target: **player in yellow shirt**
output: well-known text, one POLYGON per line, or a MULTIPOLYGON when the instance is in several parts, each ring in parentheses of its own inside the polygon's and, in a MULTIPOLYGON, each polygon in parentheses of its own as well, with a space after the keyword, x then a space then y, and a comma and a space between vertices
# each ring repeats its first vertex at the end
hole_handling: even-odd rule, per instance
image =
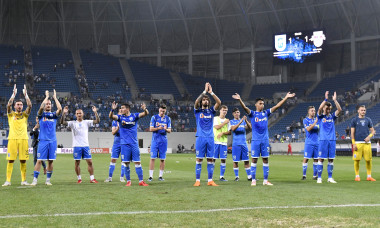
POLYGON ((375 134, 374 126, 371 119, 366 116, 366 106, 362 105, 358 107, 357 113, 358 111, 358 116, 354 117, 351 122, 351 136, 353 148, 353 155, 355 175, 355 181, 360 181, 359 170, 360 162, 363 156, 366 163, 367 175, 367 181, 377 181, 371 176, 372 166, 372 156, 371 139, 375 134))
POLYGON ((228 107, 225 105, 221 105, 220 112, 219 116, 215 117, 214 118, 213 122, 214 142, 215 143, 214 150, 213 164, 215 168, 215 163, 216 159, 221 159, 220 170, 220 181, 227 181, 224 177, 225 169, 226 171, 227 148, 227 135, 231 134, 228 128, 229 119, 225 118, 228 111, 228 107))
POLYGON ((15 83, 12 95, 7 105, 7 112, 9 127, 8 143, 7 152, 7 156, 8 164, 7 162, 6 182, 2 186, 11 186, 11 176, 12 174, 14 161, 17 159, 17 155, 19 155, 21 175, 22 180, 21 185, 29 185, 26 180, 26 160, 29 160, 28 141, 29 137, 27 131, 28 118, 31 111, 32 105, 27 93, 26 86, 24 85, 23 93, 27 104, 27 107, 25 111, 23 111, 23 103, 21 100, 17 100, 14 104, 14 112, 12 109, 12 105, 16 96, 17 92, 16 84, 15 83))

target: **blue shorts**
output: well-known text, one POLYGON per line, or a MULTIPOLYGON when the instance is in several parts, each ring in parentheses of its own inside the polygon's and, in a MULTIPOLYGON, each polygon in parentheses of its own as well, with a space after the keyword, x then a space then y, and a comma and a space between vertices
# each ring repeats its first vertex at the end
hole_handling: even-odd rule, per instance
POLYGON ((137 144, 136 145, 126 144, 121 144, 121 156, 122 162, 129 162, 131 161, 136 162, 140 162, 140 153, 139 148, 137 144))
POLYGON ((269 156, 270 148, 269 144, 269 140, 264 140, 260 141, 251 141, 252 159, 253 158, 259 158, 260 156, 263 158, 268 158, 269 156))
POLYGON ((227 159, 227 147, 226 145, 216 144, 215 143, 214 150, 214 154, 213 158, 216 159, 227 159))
POLYGON ((75 161, 76 160, 87 159, 91 159, 92 157, 91 152, 89 147, 74 147, 73 156, 75 161))
POLYGON ((151 158, 154 159, 158 158, 162 160, 164 160, 166 159, 167 145, 167 141, 162 141, 164 142, 152 142, 151 147, 151 158))
POLYGON ((309 159, 313 158, 314 159, 318 159, 318 144, 305 144, 304 151, 304 158, 309 159))
POLYGON ((319 141, 319 145, 318 152, 319 150, 318 157, 320 159, 335 159, 336 147, 336 141, 332 140, 321 140, 319 141))
POLYGON ((249 161, 249 153, 247 145, 233 145, 232 148, 232 154, 233 162, 245 161, 249 161))
POLYGON ((213 158, 214 154, 214 138, 212 137, 196 137, 196 158, 200 158, 202 159, 206 157, 207 158, 213 158))
POLYGON ((58 141, 54 141, 43 140, 39 141, 37 153, 37 160, 56 160, 57 142, 58 141))
POLYGON ((119 144, 113 144, 111 155, 111 159, 118 159, 120 155, 121 151, 121 145, 119 144))

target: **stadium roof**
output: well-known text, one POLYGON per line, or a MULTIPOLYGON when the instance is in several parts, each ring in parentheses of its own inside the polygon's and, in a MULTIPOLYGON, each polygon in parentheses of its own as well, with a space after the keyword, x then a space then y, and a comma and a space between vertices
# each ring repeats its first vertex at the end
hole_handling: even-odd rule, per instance
POLYGON ((118 0, 55 0, 31 0, 29 1, 1 1, 0 8, 0 16, 2 20, 1 33, 8 32, 6 36, 0 38, 3 43, 30 40, 32 44, 41 45, 53 43, 68 47, 88 48, 92 47, 96 48, 111 44, 121 44, 122 51, 129 47, 131 53, 156 53, 159 46, 162 52, 175 53, 188 50, 190 44, 194 52, 203 51, 217 50, 222 46, 225 50, 229 49, 238 51, 245 48, 250 48, 252 44, 259 49, 265 49, 271 47, 273 33, 305 29, 324 28, 330 41, 345 42, 349 39, 352 31, 358 37, 365 39, 378 39, 380 35, 379 17, 380 13, 380 1, 376 0, 130 0, 126 1, 118 0))

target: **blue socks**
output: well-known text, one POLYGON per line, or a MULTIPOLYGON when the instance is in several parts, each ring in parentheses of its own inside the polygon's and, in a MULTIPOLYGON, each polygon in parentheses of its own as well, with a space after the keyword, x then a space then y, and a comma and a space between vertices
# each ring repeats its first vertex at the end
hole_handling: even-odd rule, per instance
POLYGON ((257 164, 255 163, 251 163, 251 172, 252 180, 256 179, 256 168, 257 164))
POLYGON ((263 163, 263 172, 264 180, 268 180, 269 172, 269 163, 263 163))
POLYGON ((196 180, 200 180, 200 178, 202 167, 202 162, 198 162, 197 160, 195 168, 196 180))
POLYGON ((318 162, 318 166, 317 164, 318 170, 318 178, 321 178, 323 169, 323 163, 322 162, 318 162))
POLYGON ((314 177, 317 176, 317 169, 318 171, 317 166, 318 162, 313 162, 313 175, 314 177))
POLYGON ((132 180, 130 178, 130 168, 129 164, 127 165, 121 166, 124 167, 124 171, 125 175, 127 181, 128 181, 132 180))
POLYGON ((226 167, 226 163, 221 163, 220 166, 220 176, 223 177, 225 173, 226 167))
POLYGON ((333 166, 334 168, 333 162, 330 163, 329 161, 327 168, 328 174, 328 178, 332 178, 333 170, 333 166))
POLYGON ((213 176, 214 166, 213 162, 207 162, 208 179, 209 181, 212 180, 213 176))
POLYGON ((114 170, 115 170, 115 164, 117 163, 112 163, 111 161, 109 168, 109 177, 111 177, 112 178, 114 170))
POLYGON ((135 165, 136 173, 139 179, 139 181, 143 181, 143 168, 142 170, 141 164, 139 165, 135 165))
POLYGON ((235 175, 235 177, 238 177, 239 175, 239 168, 233 168, 235 175))
POLYGON ((52 175, 52 172, 54 171, 47 171, 47 179, 50 179, 52 175))
POLYGON ((124 177, 125 171, 125 165, 123 162, 121 165, 121 172, 120 177, 124 177))
POLYGON ((34 178, 36 178, 37 179, 40 173, 41 172, 35 171, 34 172, 34 178))
POLYGON ((303 163, 302 167, 303 169, 303 176, 306 176, 307 171, 308 163, 303 163))

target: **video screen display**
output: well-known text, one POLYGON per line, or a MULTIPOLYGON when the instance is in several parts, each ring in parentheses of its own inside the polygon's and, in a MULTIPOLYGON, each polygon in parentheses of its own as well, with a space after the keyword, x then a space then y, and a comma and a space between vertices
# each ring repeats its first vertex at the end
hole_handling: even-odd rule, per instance
POLYGON ((326 36, 324 30, 312 30, 310 31, 304 31, 284 33, 274 35, 273 48, 273 56, 275 64, 300 63, 315 61, 322 61, 324 52, 324 47, 326 44, 326 36))

